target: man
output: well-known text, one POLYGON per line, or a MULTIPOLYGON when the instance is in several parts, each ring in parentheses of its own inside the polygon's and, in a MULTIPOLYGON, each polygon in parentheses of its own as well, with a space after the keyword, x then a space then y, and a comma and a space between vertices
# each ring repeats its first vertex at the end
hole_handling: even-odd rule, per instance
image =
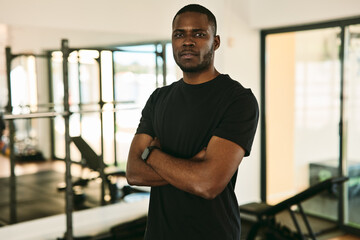
POLYGON ((0 112, 0 143, 2 139, 3 132, 5 129, 6 128, 5 123, 3 119, 3 116, 0 112))
POLYGON ((151 191, 147 227, 144 239, 154 240, 197 239, 240 240, 240 219, 236 197, 234 191, 238 167, 243 157, 249 155, 258 120, 258 104, 250 89, 246 89, 238 82, 231 79, 228 75, 221 74, 214 68, 214 52, 220 47, 220 38, 216 33, 216 19, 209 10, 199 5, 192 4, 184 7, 174 16, 172 27, 172 44, 175 61, 183 72, 183 78, 173 84, 155 90, 148 100, 143 110, 140 122, 129 152, 127 167, 127 179, 129 184, 151 186, 151 191))
POLYGON ((3 116, 0 112, 0 153, 4 153, 2 154, 6 155, 8 150, 7 151, 7 147, 3 140, 2 141, 3 132, 6 128, 5 122, 4 121, 3 116))

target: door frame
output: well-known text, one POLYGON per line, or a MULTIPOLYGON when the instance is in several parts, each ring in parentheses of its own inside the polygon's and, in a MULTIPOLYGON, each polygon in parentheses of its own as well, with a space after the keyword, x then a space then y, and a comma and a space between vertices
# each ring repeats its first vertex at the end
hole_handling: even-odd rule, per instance
MULTIPOLYGON (((260 31, 260 84, 261 88, 260 111, 260 121, 261 137, 260 142, 261 146, 260 165, 260 197, 262 202, 267 202, 267 165, 266 163, 267 159, 266 152, 267 148, 266 137, 266 36, 270 34, 293 32, 321 29, 325 28, 340 27, 341 31, 340 37, 341 41, 341 47, 339 52, 340 70, 340 109, 339 132, 339 163, 338 176, 344 176, 346 169, 344 169, 344 148, 345 146, 343 141, 344 137, 344 126, 343 122, 344 112, 344 62, 345 44, 344 46, 345 38, 345 27, 356 24, 360 24, 360 16, 349 18, 330 21, 313 23, 302 25, 279 27, 281 28, 264 29, 260 31)), ((345 230, 356 234, 360 234, 360 228, 356 228, 345 224, 344 211, 344 197, 339 197, 338 221, 339 225, 345 230)), ((344 196, 344 189, 342 185, 339 187, 340 196, 344 196)))

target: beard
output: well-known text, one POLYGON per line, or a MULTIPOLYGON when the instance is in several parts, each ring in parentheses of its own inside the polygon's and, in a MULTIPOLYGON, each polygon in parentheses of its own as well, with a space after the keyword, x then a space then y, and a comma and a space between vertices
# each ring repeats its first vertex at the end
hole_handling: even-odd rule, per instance
POLYGON ((201 61, 196 65, 192 65, 182 64, 180 60, 174 56, 175 61, 182 71, 187 73, 191 73, 200 72, 206 69, 208 69, 212 62, 212 61, 214 54, 214 46, 212 46, 207 53, 203 56, 202 61, 201 61))

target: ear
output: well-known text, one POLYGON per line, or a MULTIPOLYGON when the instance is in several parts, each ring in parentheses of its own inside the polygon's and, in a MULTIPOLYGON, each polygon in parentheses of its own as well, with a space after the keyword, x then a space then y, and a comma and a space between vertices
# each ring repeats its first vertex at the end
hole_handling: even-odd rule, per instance
POLYGON ((220 36, 218 35, 217 34, 214 38, 214 50, 217 50, 220 46, 220 36))

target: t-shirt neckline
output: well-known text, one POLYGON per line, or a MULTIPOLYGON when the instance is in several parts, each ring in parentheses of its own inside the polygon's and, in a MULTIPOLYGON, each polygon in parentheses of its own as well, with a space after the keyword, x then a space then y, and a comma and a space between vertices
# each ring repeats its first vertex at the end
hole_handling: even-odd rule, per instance
POLYGON ((220 74, 214 78, 213 79, 203 83, 197 84, 189 84, 185 82, 183 78, 182 77, 180 81, 181 83, 181 84, 187 87, 192 88, 196 88, 205 86, 213 84, 218 81, 218 80, 224 76, 227 76, 224 74, 220 74))

